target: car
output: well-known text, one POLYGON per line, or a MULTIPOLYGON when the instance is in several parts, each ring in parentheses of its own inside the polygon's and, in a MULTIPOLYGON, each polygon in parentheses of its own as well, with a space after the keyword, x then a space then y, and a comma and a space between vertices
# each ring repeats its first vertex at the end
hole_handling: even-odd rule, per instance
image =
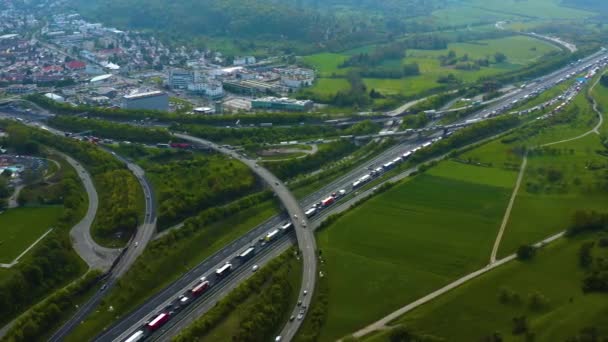
POLYGON ((290 315, 289 321, 294 321, 295 320, 295 316, 293 314, 291 317, 290 315))
POLYGON ((302 320, 304 316, 303 313, 299 313, 297 316, 298 321, 299 320, 302 320))
POLYGON ((304 296, 306 296, 308 292, 306 291, 308 290, 304 290, 303 293, 304 296))
POLYGON ((105 290, 107 288, 107 284, 103 284, 101 288, 101 291, 105 290))
POLYGON ((302 304, 302 300, 300 300, 297 302, 297 306, 301 306, 302 304))
POLYGON ((297 214, 292 215, 295 216, 293 217, 297 219, 298 218, 297 214))
POLYGON ((134 246, 137 247, 138 245, 138 241, 135 241, 134 246))
POLYGON ((258 270, 259 266, 257 265, 253 265, 252 268, 252 272, 256 272, 258 270))
POLYGON ((304 227, 308 226, 307 225, 305 220, 302 220, 302 226, 304 227))
POLYGON ((275 338, 275 342, 279 342, 283 339, 282 338, 280 335, 275 338))

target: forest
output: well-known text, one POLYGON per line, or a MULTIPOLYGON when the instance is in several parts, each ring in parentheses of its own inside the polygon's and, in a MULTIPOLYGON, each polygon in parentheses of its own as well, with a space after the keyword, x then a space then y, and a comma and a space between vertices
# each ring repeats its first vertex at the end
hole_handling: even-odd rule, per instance
POLYGON ((427 14, 445 2, 445 0, 394 0, 378 2, 367 0, 331 0, 327 1, 311 0, 290 0, 286 1, 270 0, 181 0, 177 1, 163 0, 103 0, 91 1, 79 0, 73 5, 91 19, 104 22, 122 28, 141 29, 160 31, 167 36, 183 39, 199 35, 245 39, 277 39, 316 43, 349 40, 382 36, 387 32, 402 33, 407 29, 411 31, 415 26, 404 19, 427 14), (333 9, 348 9, 347 15, 336 15, 333 9), (372 17, 380 17, 385 20, 372 20, 372 17))

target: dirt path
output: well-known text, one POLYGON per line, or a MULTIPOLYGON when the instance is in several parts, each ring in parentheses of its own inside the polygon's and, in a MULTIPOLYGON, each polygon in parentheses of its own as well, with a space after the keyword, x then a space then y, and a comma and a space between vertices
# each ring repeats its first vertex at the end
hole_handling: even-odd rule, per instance
POLYGON ((491 253, 490 260, 490 264, 494 264, 496 261, 496 256, 506 227, 509 221, 510 216, 511 212, 513 206, 523 178, 527 164, 527 152, 524 156, 519 172, 518 177, 505 213, 497 236, 491 253))

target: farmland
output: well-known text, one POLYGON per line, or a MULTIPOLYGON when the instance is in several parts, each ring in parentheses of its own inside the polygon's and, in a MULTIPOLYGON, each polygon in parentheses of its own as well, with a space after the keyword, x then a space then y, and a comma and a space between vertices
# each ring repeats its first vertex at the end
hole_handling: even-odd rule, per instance
MULTIPOLYGON (((439 50, 407 50, 405 58, 399 61, 386 61, 383 66, 397 67, 405 64, 417 63, 420 69, 420 75, 392 79, 372 78, 364 78, 363 81, 368 89, 374 89, 384 95, 414 96, 422 92, 437 88, 441 86, 437 81, 440 76, 450 73, 465 82, 473 82, 484 76, 490 76, 514 70, 538 61, 542 56, 559 50, 558 48, 542 41, 523 36, 512 36, 503 38, 454 43, 448 44, 448 48, 439 50), (503 53, 507 56, 505 61, 475 70, 459 70, 449 66, 442 66, 438 58, 442 55, 446 55, 451 51, 455 52, 457 57, 462 57, 466 54, 470 60, 492 57, 497 53, 503 53)), ((348 89, 348 82, 343 78, 353 67, 342 68, 339 66, 351 56, 361 53, 360 49, 337 53, 322 53, 303 57, 304 62, 315 68, 318 72, 320 77, 312 88, 307 90, 323 99, 339 91, 348 89)))
POLYGON ((494 168, 483 168, 452 162, 445 162, 423 174, 401 184, 351 211, 318 235, 319 247, 326 261, 325 270, 329 284, 329 301, 328 316, 321 335, 321 341, 334 340, 403 304, 413 300, 465 273, 483 266, 486 262, 506 203, 516 176, 516 172, 494 168), (360 297, 365 303, 351 300, 360 297), (358 310, 363 304, 367 310, 358 310), (480 171, 486 176, 480 178, 480 171))
POLYGON ((39 237, 56 224, 62 213, 62 206, 48 206, 46 207, 16 208, 8 210, 0 214, 0 262, 5 263, 10 263, 20 254, 39 238, 39 237))

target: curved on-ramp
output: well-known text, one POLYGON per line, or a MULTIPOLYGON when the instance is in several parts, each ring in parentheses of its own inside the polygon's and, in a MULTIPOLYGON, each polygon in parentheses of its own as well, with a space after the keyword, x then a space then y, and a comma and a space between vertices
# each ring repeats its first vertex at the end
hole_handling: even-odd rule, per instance
MULTIPOLYGON (((196 144, 205 146, 236 159, 248 166, 252 171, 267 183, 278 197, 284 208, 287 211, 292 222, 296 233, 299 249, 302 255, 303 265, 303 272, 300 293, 307 291, 308 294, 302 298, 302 305, 309 307, 315 285, 317 269, 316 258, 316 243, 312 228, 307 228, 308 222, 303 210, 296 199, 282 182, 268 170, 260 166, 253 160, 247 158, 235 151, 216 144, 210 141, 194 137, 184 134, 174 133, 174 136, 179 138, 196 144)), ((290 341, 295 335, 303 320, 286 325, 282 332, 282 336, 285 341, 290 341)), ((294 312, 299 308, 295 307, 294 312)))

